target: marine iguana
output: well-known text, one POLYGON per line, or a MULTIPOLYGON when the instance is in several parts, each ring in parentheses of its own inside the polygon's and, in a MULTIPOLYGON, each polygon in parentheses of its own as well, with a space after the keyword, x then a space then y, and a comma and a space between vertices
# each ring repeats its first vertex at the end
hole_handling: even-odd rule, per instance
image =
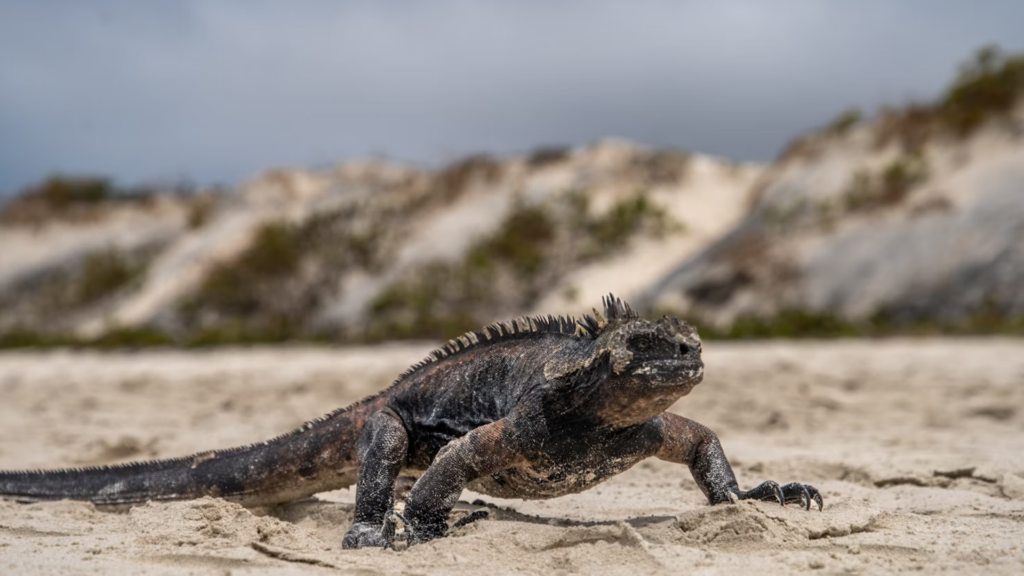
POLYGON ((343 548, 392 547, 397 516, 404 520, 410 546, 447 535, 448 516, 465 487, 494 497, 544 499, 583 491, 651 456, 686 466, 711 505, 753 499, 823 506, 822 496, 812 485, 767 481, 748 491, 740 490, 717 436, 703 425, 665 410, 703 380, 700 337, 688 323, 668 316, 648 322, 611 294, 603 300, 603 311, 579 320, 558 316, 522 318, 489 326, 451 341, 399 376, 394 384, 383 392, 309 422, 298 429, 262 443, 165 460, 62 470, 0 472, 0 495, 24 501, 74 499, 115 506, 153 501, 221 497, 249 506, 273 505, 356 484, 355 519, 343 540, 343 548), (419 476, 408 495, 404 517, 393 512, 395 483, 400 474, 419 476))

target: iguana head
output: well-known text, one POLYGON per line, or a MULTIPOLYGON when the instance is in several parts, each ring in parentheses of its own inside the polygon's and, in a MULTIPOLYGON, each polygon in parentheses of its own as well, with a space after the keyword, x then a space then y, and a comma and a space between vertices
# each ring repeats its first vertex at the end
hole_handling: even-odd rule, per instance
POLYGON ((584 319, 580 324, 594 339, 586 357, 574 356, 573 363, 545 366, 546 375, 550 377, 559 372, 585 374, 590 397, 603 420, 613 425, 627 425, 646 421, 661 413, 702 381, 704 372, 701 357, 701 342, 696 330, 684 321, 666 316, 654 321, 643 319, 623 302, 610 295, 604 300, 604 313, 595 310, 595 315, 584 319))
POLYGON ((597 350, 609 353, 612 371, 617 378, 632 379, 637 386, 647 386, 653 389, 674 388, 684 395, 703 379, 703 363, 701 357, 701 341, 695 330, 687 323, 676 318, 666 316, 653 322, 640 318, 620 320, 610 324, 597 340, 597 350))

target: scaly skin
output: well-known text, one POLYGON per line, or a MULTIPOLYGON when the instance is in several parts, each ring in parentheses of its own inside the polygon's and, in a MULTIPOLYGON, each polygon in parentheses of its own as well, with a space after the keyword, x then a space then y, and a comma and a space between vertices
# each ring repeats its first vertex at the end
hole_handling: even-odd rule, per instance
POLYGON ((26 501, 73 498, 116 507, 149 501, 220 497, 249 506, 271 505, 307 497, 316 493, 357 485, 355 521, 343 539, 344 548, 391 547, 397 516, 393 511, 395 482, 401 474, 420 476, 408 496, 404 520, 411 546, 447 535, 449 513, 465 487, 493 496, 530 499, 549 498, 583 491, 651 456, 687 466, 711 505, 756 498, 823 508, 821 496, 812 486, 795 483, 780 486, 770 480, 748 491, 741 491, 716 435, 701 424, 663 411, 703 380, 700 338, 689 324, 667 316, 650 323, 611 295, 604 300, 604 311, 577 321, 559 317, 517 319, 459 337, 407 371, 388 390, 267 442, 181 458, 108 467, 26 472, 0 472, 0 496, 26 501))

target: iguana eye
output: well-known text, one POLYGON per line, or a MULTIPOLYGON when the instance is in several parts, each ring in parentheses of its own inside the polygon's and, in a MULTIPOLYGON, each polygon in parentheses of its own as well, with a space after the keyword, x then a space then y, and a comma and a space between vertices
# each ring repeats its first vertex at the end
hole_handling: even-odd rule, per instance
POLYGON ((678 344, 673 341, 658 337, 656 334, 637 334, 628 340, 629 349, 637 356, 633 359, 640 361, 674 358, 679 354, 678 344))
POLYGON ((631 339, 629 343, 631 347, 639 351, 646 351, 650 349, 653 345, 651 340, 648 336, 644 335, 642 336, 637 336, 631 339))

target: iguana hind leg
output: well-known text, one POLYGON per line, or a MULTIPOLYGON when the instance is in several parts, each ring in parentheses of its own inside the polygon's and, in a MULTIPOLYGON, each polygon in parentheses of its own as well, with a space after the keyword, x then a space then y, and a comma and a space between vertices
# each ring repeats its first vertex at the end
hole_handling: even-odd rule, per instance
POLYGON ((400 418, 390 409, 385 408, 368 419, 359 439, 358 451, 361 464, 357 482, 355 516, 353 524, 343 539, 343 548, 348 549, 368 547, 391 547, 396 523, 389 515, 394 505, 394 492, 396 480, 408 453, 408 436, 400 418))
POLYGON ((817 504, 819 511, 823 508, 823 500, 817 489, 810 485, 791 483, 784 486, 769 480, 747 491, 740 490, 734 474, 717 437, 710 429, 692 420, 670 413, 664 413, 658 417, 662 423, 662 445, 657 455, 660 459, 689 466, 694 479, 711 504, 717 504, 749 499, 776 501, 782 504, 800 502, 804 508, 809 510, 811 501, 817 504))

